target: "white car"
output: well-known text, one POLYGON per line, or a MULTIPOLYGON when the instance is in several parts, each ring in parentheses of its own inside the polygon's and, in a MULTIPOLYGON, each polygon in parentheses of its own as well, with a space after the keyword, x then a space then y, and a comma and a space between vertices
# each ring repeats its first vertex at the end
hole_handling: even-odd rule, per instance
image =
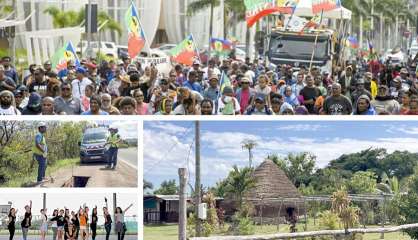
POLYGON ((170 50, 171 50, 177 46, 176 44, 164 44, 159 47, 155 49, 157 49, 164 52, 168 54, 170 50))
MULTIPOLYGON (((107 42, 103 41, 101 42, 93 41, 91 42, 90 43, 90 47, 94 56, 100 51, 102 54, 114 57, 118 57, 118 50, 114 42, 107 42)), ((87 45, 88 45, 87 41, 82 41, 77 45, 76 50, 77 55, 81 55, 85 56, 87 52, 87 45)))

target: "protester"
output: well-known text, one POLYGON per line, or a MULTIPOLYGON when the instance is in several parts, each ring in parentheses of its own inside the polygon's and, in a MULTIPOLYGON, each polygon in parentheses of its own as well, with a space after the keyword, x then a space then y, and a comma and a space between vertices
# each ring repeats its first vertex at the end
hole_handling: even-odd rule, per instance
POLYGON ((16 107, 15 99, 13 93, 7 90, 2 90, 4 91, 0 92, 0 115, 21 115, 21 113, 16 107))
POLYGON ((341 89, 341 85, 338 83, 334 83, 332 86, 332 95, 326 98, 323 107, 323 113, 327 114, 328 115, 347 115, 352 113, 352 105, 350 101, 346 96, 342 95, 341 89))

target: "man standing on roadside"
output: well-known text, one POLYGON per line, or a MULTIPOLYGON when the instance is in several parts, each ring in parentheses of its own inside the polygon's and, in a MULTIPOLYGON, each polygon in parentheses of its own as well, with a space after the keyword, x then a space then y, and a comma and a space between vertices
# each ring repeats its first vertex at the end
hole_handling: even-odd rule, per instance
POLYGON ((45 123, 41 121, 38 125, 38 133, 36 134, 34 144, 32 149, 33 155, 33 159, 37 161, 38 163, 38 171, 37 182, 39 183, 43 181, 45 177, 45 174, 47 166, 47 146, 44 134, 46 133, 47 128, 45 123))
POLYGON ((108 159, 108 163, 107 168, 115 169, 117 164, 117 160, 118 150, 119 144, 121 141, 120 135, 118 133, 118 129, 113 127, 110 127, 109 129, 110 133, 109 138, 108 136, 106 145, 110 145, 110 146, 107 153, 108 159))

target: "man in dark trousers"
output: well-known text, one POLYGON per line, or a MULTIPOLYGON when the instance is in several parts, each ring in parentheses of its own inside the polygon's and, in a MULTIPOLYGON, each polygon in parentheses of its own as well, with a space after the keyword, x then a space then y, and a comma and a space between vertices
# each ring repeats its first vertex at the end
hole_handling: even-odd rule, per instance
POLYGON ((121 141, 120 135, 118 133, 118 129, 114 127, 110 127, 109 129, 110 133, 109 138, 108 136, 106 145, 109 145, 109 148, 107 152, 108 162, 107 168, 115 169, 117 164, 117 157, 119 144, 121 141))

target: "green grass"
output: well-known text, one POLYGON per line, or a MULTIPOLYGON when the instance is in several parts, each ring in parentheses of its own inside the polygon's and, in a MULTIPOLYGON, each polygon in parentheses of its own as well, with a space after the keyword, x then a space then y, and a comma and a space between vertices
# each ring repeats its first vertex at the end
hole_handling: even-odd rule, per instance
MULTIPOLYGON (((16 179, 12 179, 5 183, 1 185, 0 186, 1 187, 21 187, 25 184, 32 183, 36 181, 37 173, 37 168, 38 166, 36 162, 34 165, 33 171, 29 175, 22 177, 17 177, 16 179)), ((74 166, 79 164, 79 158, 76 158, 72 159, 67 159, 56 161, 57 162, 53 165, 48 165, 46 172, 46 176, 48 177, 55 172, 60 169, 66 167, 74 166)))
MULTIPOLYGON (((178 240, 178 225, 146 225, 144 228, 144 239, 149 240, 158 240, 162 239, 167 240, 178 240)), ((277 226, 271 225, 256 226, 254 235, 261 234, 272 234, 280 232, 289 232, 289 226, 281 223, 279 232, 277 230, 277 226)), ((411 240, 411 238, 406 234, 399 232, 385 234, 385 239, 392 240, 411 240)), ((380 233, 373 234, 369 234, 363 235, 363 240, 380 240, 380 233)), ((310 222, 308 225, 308 230, 317 230, 319 229, 310 222)), ((298 224, 299 231, 303 231, 303 224, 298 224)), ((221 230, 218 234, 213 234, 213 236, 220 235, 224 235, 221 230)), ((379 226, 367 226, 371 228, 379 226)))

